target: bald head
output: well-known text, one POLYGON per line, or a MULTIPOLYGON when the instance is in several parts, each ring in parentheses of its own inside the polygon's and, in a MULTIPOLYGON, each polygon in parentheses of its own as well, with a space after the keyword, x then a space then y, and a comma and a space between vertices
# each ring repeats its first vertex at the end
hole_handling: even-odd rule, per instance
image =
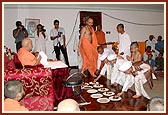
POLYGON ((93 24, 93 19, 89 17, 86 21, 86 24, 90 26, 94 25, 93 24))
POLYGON ((58 104, 58 107, 57 111, 66 112, 79 111, 80 111, 78 103, 74 100, 72 99, 66 99, 62 101, 58 104))
POLYGON ((33 46, 32 45, 32 40, 30 38, 27 38, 23 39, 22 43, 22 47, 29 51, 31 51, 33 46))
POLYGON ((150 101, 148 105, 148 106, 147 110, 150 111, 164 111, 164 99, 160 97, 153 97, 150 101))

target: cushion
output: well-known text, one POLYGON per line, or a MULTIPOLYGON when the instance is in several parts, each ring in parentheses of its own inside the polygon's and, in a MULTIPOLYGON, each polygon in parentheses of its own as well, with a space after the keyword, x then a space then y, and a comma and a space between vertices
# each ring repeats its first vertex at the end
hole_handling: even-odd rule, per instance
POLYGON ((13 57, 13 61, 17 69, 22 68, 23 68, 23 67, 16 53, 14 53, 13 57))
POLYGON ((12 70, 16 69, 15 65, 12 59, 10 60, 8 56, 4 53, 4 70, 12 70))

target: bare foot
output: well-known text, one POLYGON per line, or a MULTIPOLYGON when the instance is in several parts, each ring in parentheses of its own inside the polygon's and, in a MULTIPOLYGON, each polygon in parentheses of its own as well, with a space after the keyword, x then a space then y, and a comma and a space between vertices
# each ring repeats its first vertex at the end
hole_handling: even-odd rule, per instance
POLYGON ((141 95, 135 95, 132 97, 136 99, 141 97, 141 95))

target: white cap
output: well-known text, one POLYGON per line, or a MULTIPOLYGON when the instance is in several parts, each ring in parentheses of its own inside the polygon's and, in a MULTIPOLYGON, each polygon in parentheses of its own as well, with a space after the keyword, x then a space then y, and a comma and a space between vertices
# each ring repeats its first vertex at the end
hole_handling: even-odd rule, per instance
POLYGON ((126 61, 124 62, 120 65, 119 70, 123 72, 128 71, 126 70, 130 69, 131 65, 132 67, 132 62, 130 61, 126 61))
POLYGON ((116 59, 117 59, 117 55, 115 54, 112 54, 108 55, 107 59, 110 61, 116 59))
POLYGON ((108 53, 103 53, 100 57, 99 59, 102 61, 106 58, 108 58, 106 57, 110 54, 108 53))

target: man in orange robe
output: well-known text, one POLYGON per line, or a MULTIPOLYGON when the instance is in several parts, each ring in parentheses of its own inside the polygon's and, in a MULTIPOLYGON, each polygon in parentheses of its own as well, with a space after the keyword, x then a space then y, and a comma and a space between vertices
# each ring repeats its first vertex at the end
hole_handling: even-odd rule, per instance
POLYGON ((24 94, 24 92, 22 83, 18 82, 20 81, 12 80, 14 81, 9 81, 5 83, 4 90, 5 99, 4 102, 4 111, 28 111, 28 109, 23 106, 21 106, 19 102, 22 98, 24 94))
POLYGON ((81 35, 79 45, 79 51, 81 55, 83 63, 82 61, 82 74, 85 70, 89 69, 88 70, 93 77, 97 77, 94 73, 96 72, 97 66, 98 53, 97 50, 97 40, 96 35, 92 26, 93 24, 93 20, 92 18, 88 18, 86 21, 86 26, 82 28, 81 33, 81 35))
POLYGON ((101 25, 98 25, 97 28, 96 35, 98 44, 101 45, 102 45, 103 49, 104 48, 108 47, 104 44, 106 44, 105 34, 102 30, 102 29, 101 25))
POLYGON ((20 48, 17 54, 20 61, 23 66, 27 65, 31 65, 32 66, 36 65, 40 63, 41 57, 38 58, 33 55, 30 51, 31 51, 33 46, 32 47, 32 43, 31 39, 27 38, 25 38, 22 42, 22 48, 20 48))

